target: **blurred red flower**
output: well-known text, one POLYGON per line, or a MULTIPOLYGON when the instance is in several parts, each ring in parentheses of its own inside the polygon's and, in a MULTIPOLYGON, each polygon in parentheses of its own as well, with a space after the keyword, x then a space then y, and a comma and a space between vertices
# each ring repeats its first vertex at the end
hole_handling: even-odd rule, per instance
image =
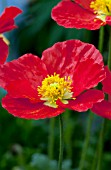
POLYGON ((94 104, 93 108, 92 109, 93 112, 105 118, 111 119, 111 71, 109 71, 108 67, 105 68, 106 72, 106 78, 102 81, 103 89, 102 87, 103 92, 107 94, 108 96, 108 100, 104 100, 101 102, 97 104, 94 104))
POLYGON ((111 0, 74 0, 76 1, 70 0, 62 0, 59 4, 52 9, 52 17, 58 24, 67 28, 78 28, 76 29, 84 28, 90 30, 94 30, 98 29, 103 25, 107 24, 111 25, 111 0))
POLYGON ((31 119, 37 119, 48 118, 56 116, 64 112, 65 108, 67 108, 81 112, 87 110, 92 107, 94 103, 101 102, 104 98, 103 92, 95 89, 89 89, 94 87, 101 81, 105 78, 105 74, 103 61, 102 56, 98 50, 92 45, 87 43, 84 43, 78 40, 70 40, 66 41, 57 43, 43 52, 41 59, 33 54, 26 54, 19 58, 19 59, 8 62, 0 66, 0 84, 8 93, 2 100, 2 106, 10 113, 14 115, 22 118, 31 119))
POLYGON ((11 7, 5 8, 5 10, 0 17, 0 64, 2 64, 6 61, 8 54, 8 45, 6 41, 8 41, 3 37, 2 33, 4 33, 13 29, 17 27, 14 22, 14 18, 19 14, 23 12, 18 8, 16 7, 11 6, 13 7, 11 7))

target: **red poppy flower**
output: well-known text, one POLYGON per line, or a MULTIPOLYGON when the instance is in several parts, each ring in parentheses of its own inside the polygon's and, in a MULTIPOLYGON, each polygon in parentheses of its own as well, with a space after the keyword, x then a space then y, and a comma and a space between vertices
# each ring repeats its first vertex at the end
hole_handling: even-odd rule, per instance
POLYGON ((104 100, 101 102, 97 104, 94 104, 93 108, 92 109, 93 112, 105 118, 111 119, 111 71, 109 71, 108 67, 105 68, 106 72, 106 78, 102 81, 103 89, 102 87, 103 92, 108 94, 108 100, 104 100))
POLYGON ((67 108, 81 112, 87 110, 92 107, 94 103, 102 101, 104 97, 103 92, 95 89, 89 89, 94 87, 101 81, 105 78, 105 74, 104 67, 101 54, 93 45, 76 40, 70 40, 66 41, 57 43, 43 52, 41 59, 36 56, 32 54, 26 54, 19 58, 19 59, 8 62, 0 66, 0 85, 9 93, 2 100, 2 106, 10 113, 14 115, 22 118, 33 119, 48 118, 56 116, 63 112, 67 108))
POLYGON ((83 28, 91 30, 99 29, 102 25, 108 24, 111 25, 111 0, 74 0, 76 1, 70 0, 62 0, 59 4, 52 9, 52 17, 58 24, 67 28, 76 28, 78 29, 83 28))
POLYGON ((7 43, 2 34, 3 33, 4 33, 13 29, 17 27, 14 22, 14 18, 19 14, 22 12, 19 8, 15 7, 7 7, 9 8, 5 8, 5 10, 0 17, 0 64, 3 64, 5 62, 8 55, 8 47, 7 43))

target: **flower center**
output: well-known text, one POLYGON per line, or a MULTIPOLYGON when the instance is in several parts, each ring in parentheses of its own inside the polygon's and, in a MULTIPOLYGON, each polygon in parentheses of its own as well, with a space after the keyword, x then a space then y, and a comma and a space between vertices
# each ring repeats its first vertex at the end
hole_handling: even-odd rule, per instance
POLYGON ((96 1, 92 1, 90 4, 90 8, 92 8, 93 9, 95 14, 97 14, 97 18, 98 18, 105 22, 106 15, 107 16, 111 16, 111 0, 94 0, 96 1))
POLYGON ((67 77, 61 78, 60 79, 60 75, 55 73, 54 74, 54 75, 49 76, 49 75, 42 81, 42 85, 37 88, 39 96, 40 96, 40 99, 45 101, 44 104, 45 105, 55 108, 59 107, 58 106, 56 103, 57 100, 59 99, 62 103, 67 104, 68 104, 68 103, 67 99, 71 99, 72 97, 73 92, 71 92, 72 87, 71 86, 72 82, 69 76, 66 78, 67 77))

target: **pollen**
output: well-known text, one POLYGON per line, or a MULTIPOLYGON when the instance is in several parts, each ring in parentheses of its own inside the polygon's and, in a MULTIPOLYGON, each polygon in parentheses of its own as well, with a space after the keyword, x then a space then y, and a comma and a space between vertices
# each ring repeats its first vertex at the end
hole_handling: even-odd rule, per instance
POLYGON ((51 107, 56 108, 59 106, 56 103, 57 100, 59 99, 62 103, 66 104, 68 103, 68 99, 71 99, 72 97, 73 92, 71 91, 72 87, 71 88, 72 80, 71 81, 70 76, 66 77, 60 77, 60 75, 55 73, 53 75, 49 75, 42 81, 42 85, 37 87, 38 94, 40 97, 40 99, 44 101, 44 105, 50 106, 51 107))
POLYGON ((90 3, 90 8, 94 10, 94 14, 98 15, 97 16, 97 18, 98 18, 105 22, 106 15, 107 16, 111 16, 111 0, 95 0, 90 3))

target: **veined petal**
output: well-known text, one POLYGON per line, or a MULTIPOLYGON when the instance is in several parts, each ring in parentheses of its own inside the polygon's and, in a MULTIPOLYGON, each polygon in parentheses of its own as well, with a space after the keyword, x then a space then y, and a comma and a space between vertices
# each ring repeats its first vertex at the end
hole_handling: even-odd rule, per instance
POLYGON ((108 119, 111 119, 111 102, 105 100, 99 103, 95 104, 94 105, 92 109, 91 108, 92 112, 93 112, 98 115, 108 119))
POLYGON ((67 40, 67 41, 55 43, 53 46, 47 49, 43 52, 41 60, 44 62, 47 68, 49 74, 53 74, 55 72, 62 75, 63 76, 67 72, 68 75, 74 71, 74 70, 79 64, 79 63, 84 61, 88 59, 92 59, 97 63, 103 66, 103 58, 99 51, 94 46, 94 45, 87 43, 82 42, 79 40, 67 40))
POLYGON ((88 59, 84 61, 79 63, 74 72, 73 80, 74 84, 73 85, 74 97, 78 96, 80 93, 87 89, 89 89, 96 86, 99 83, 97 82, 101 82, 105 77, 105 72, 103 66, 102 66, 97 63, 94 62, 96 61, 92 59, 88 59))
POLYGON ((16 98, 27 98, 32 102, 38 102, 40 101, 40 97, 38 95, 37 89, 33 89, 30 82, 27 80, 16 80, 11 82, 7 85, 6 85, 5 89, 7 90, 11 97, 16 98))
POLYGON ((12 98, 8 95, 2 99, 2 106, 10 113, 14 116, 27 119, 41 119, 54 117, 64 112, 64 109, 63 108, 59 108, 55 109, 44 105, 43 104, 42 102, 36 103, 31 103, 30 100, 26 99, 18 98, 12 98))
POLYGON ((104 22, 96 18, 96 15, 92 12, 88 10, 83 8, 79 5, 76 3, 69 1, 63 1, 59 3, 57 3, 59 4, 52 9, 52 15, 51 13, 52 19, 53 19, 59 24, 57 25, 65 26, 63 27, 70 28, 75 28, 79 29, 83 28, 91 30, 99 29, 101 26, 102 25, 106 24, 107 23, 102 23, 104 22))
MULTIPOLYGON (((55 44, 51 47, 47 49, 43 52, 41 60, 44 62, 47 68, 49 74, 53 74, 55 71, 56 73, 61 75, 61 77, 66 75, 67 76, 71 76, 73 73, 75 67, 79 59, 79 57, 77 53, 76 55, 78 49, 80 48, 76 46, 79 46, 79 40, 74 41, 76 40, 67 40, 69 41, 59 42, 55 44)), ((82 44, 81 47, 82 49, 82 44)), ((84 47, 84 44, 83 45, 84 47)))
POLYGON ((26 54, 16 60, 14 60, 10 62, 5 63, 5 64, 0 66, 0 83, 1 87, 6 88, 6 90, 7 90, 6 86, 13 82, 14 84, 14 81, 22 81, 27 80, 31 85, 33 89, 37 90, 37 86, 41 85, 42 80, 46 77, 47 73, 47 72, 46 68, 44 64, 41 60, 41 59, 36 56, 32 54, 26 54))
POLYGON ((103 92, 99 90, 98 90, 93 89, 89 90, 81 94, 74 100, 68 100, 69 104, 62 104, 60 101, 58 102, 59 106, 64 107, 62 108, 67 108, 78 111, 79 112, 87 111, 88 109, 92 108, 94 103, 97 103, 102 101, 103 99, 104 101, 104 96, 103 92))
POLYGON ((5 9, 1 16, 0 17, 0 33, 5 33, 3 32, 9 31, 17 27, 14 22, 14 18, 21 13, 22 13, 22 9, 21 11, 19 8, 12 6, 11 7, 5 8, 5 9))
POLYGON ((68 76, 72 79, 73 89, 74 94, 75 96, 79 94, 86 89, 87 89, 91 88, 95 86, 101 81, 105 78, 105 74, 103 60, 102 56, 98 50, 92 45, 87 43, 84 43, 78 40, 70 40, 66 41, 57 43, 53 46, 44 51, 42 56, 42 60, 45 64, 47 68, 49 74, 53 74, 55 71, 58 75, 59 73, 61 77, 68 76))
POLYGON ((6 61, 8 54, 8 46, 1 37, 0 39, 0 64, 2 64, 6 61))

